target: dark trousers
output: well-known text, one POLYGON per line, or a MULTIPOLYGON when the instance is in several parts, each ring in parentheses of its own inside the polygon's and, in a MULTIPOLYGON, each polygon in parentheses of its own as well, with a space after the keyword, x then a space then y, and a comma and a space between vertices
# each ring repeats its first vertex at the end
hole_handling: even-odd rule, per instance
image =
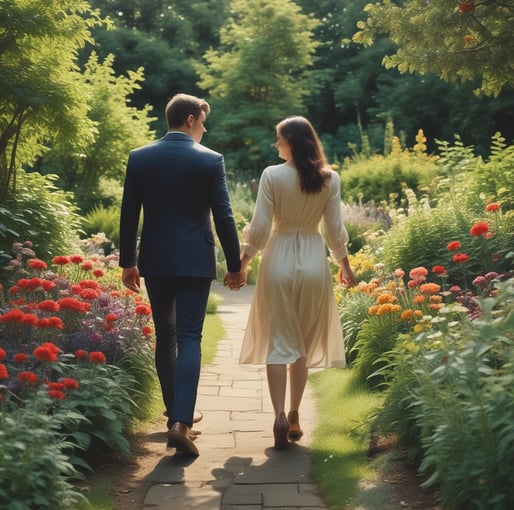
POLYGON ((192 425, 193 416, 197 395, 197 388, 200 376, 201 356, 201 338, 211 283, 211 279, 179 276, 167 276, 163 277, 145 277, 145 284, 151 305, 156 337, 155 364, 168 417, 168 428, 174 422, 179 421, 192 425))

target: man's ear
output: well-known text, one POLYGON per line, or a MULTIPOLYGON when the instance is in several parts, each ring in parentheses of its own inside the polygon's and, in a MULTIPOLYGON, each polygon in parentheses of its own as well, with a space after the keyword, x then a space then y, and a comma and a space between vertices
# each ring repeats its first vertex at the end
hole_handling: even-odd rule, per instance
POLYGON ((195 120, 195 118, 193 114, 189 114, 187 118, 187 125, 190 129, 191 128, 195 120))

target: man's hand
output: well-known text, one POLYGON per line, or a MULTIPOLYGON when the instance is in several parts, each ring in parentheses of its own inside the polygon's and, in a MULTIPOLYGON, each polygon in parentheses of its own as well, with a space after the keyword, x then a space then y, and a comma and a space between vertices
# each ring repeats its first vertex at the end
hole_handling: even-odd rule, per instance
POLYGON ((225 273, 224 282, 224 286, 228 286, 232 290, 238 290, 246 284, 247 278, 247 273, 244 271, 239 271, 241 272, 233 273, 229 272, 225 273))
POLYGON ((122 283, 129 289, 135 292, 140 292, 140 275, 137 266, 129 268, 123 268, 122 275, 122 283))

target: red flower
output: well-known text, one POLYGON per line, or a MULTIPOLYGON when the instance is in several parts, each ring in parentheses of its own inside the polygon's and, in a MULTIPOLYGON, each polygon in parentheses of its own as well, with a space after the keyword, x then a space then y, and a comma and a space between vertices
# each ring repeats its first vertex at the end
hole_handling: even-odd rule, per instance
POLYGON ((21 323, 22 319, 25 314, 19 309, 15 308, 8 311, 4 314, 0 316, 0 324, 3 323, 21 323))
POLYGON ((36 386, 38 383, 38 378, 36 374, 34 372, 30 371, 24 371, 19 373, 17 377, 19 381, 31 386, 36 386))
POLYGON ((96 289, 97 291, 100 287, 99 283, 97 281, 93 280, 82 280, 79 282, 79 286, 83 289, 88 289, 86 288, 92 289, 96 289))
POLYGON ((100 278, 104 276, 104 270, 99 268, 93 270, 93 275, 98 278, 100 278))
POLYGON ((86 300, 91 301, 98 298, 100 293, 96 290, 91 288, 86 288, 81 291, 80 294, 81 297, 86 300))
POLYGON ((20 323, 31 326, 37 326, 38 320, 39 320, 37 316, 33 314, 24 314, 20 322, 20 323))
POLYGON ((65 265, 69 263, 71 261, 65 256, 57 256, 52 259, 52 262, 57 265, 65 265))
POLYGON ((64 388, 68 390, 73 390, 78 389, 79 385, 78 381, 76 379, 70 378, 64 378, 60 380, 60 381, 64 388))
POLYGON ((41 287, 42 287, 44 291, 49 292, 55 288, 56 286, 56 285, 53 281, 47 280, 42 280, 41 283, 41 287))
POLYGON ((15 362, 19 363, 23 363, 28 361, 28 355, 24 353, 17 353, 13 358, 15 362))
POLYGON ((41 286, 42 282, 43 281, 39 278, 35 277, 36 278, 26 279, 19 279, 17 283, 19 287, 25 290, 34 290, 41 286))
POLYGON ((15 285, 11 287, 7 291, 9 295, 13 295, 18 293, 20 289, 19 288, 19 287, 15 285))
POLYGON ((48 327, 52 328, 61 329, 61 330, 64 329, 64 325, 62 321, 59 317, 52 317, 48 318, 48 327))
POLYGON ((451 241, 447 246, 447 250, 450 251, 455 251, 461 248, 461 243, 458 241, 451 241))
POLYGON ((465 1, 467 2, 460 2, 458 6, 460 12, 465 13, 473 13, 475 9, 475 5, 474 2, 470 1, 465 1))
POLYGON ((446 269, 444 266, 440 265, 435 265, 434 267, 433 265, 432 271, 434 274, 441 275, 445 275, 446 273, 446 269))
POLYGON ((500 205, 497 203, 491 203, 487 205, 485 209, 488 212, 496 212, 500 209, 500 205))
POLYGON ((473 36, 468 34, 464 36, 464 39, 467 44, 471 44, 473 41, 473 36))
POLYGON ((105 318, 106 321, 109 322, 113 322, 117 320, 118 320, 118 316, 114 313, 109 313, 105 318))
POLYGON ((82 349, 79 349, 75 351, 75 356, 78 360, 82 360, 86 359, 88 355, 87 351, 86 351, 82 349))
POLYGON ((43 329, 49 327, 49 319, 47 318, 40 318, 35 326, 41 329, 43 329))
POLYGON ((149 326, 143 326, 142 331, 142 335, 147 336, 147 335, 151 335, 153 333, 153 329, 149 326))
POLYGON ((137 304, 135 308, 135 313, 139 315, 150 315, 151 313, 151 307, 145 304, 137 304))
POLYGON ((82 255, 71 255, 69 258, 70 262, 76 264, 81 264, 84 260, 82 255))
POLYGON ((2 348, 0 348, 0 361, 4 360, 7 355, 6 351, 2 348))
POLYGON ((1 363, 0 364, 0 380, 8 379, 9 378, 9 374, 7 369, 5 365, 1 363))
POLYGON ((39 361, 56 362, 58 358, 59 348, 53 344, 49 343, 45 343, 33 350, 33 354, 35 358, 39 361))
POLYGON ((85 261, 84 261, 81 266, 81 269, 85 271, 88 271, 93 269, 93 262, 89 260, 85 261))
POLYGON ((488 232, 489 230, 489 225, 485 222, 477 222, 472 226, 470 230, 470 234, 473 236, 482 236, 488 232))
POLYGON ((79 313, 83 313, 87 310, 84 303, 76 298, 70 297, 66 297, 59 299, 58 304, 60 305, 61 309, 65 309, 74 311, 79 313))
POLYGON ((39 310, 50 312, 57 312, 61 309, 58 303, 52 300, 43 300, 37 306, 39 310))
POLYGON ((98 351, 94 351, 89 354, 89 359, 92 363, 101 364, 105 363, 106 362, 106 358, 104 354, 102 352, 98 351))
POLYGON ((33 269, 38 270, 43 270, 47 268, 47 264, 43 261, 39 259, 35 258, 37 259, 30 259, 28 262, 28 266, 33 269))
POLYGON ((454 262, 459 263, 463 263, 468 261, 469 259, 468 255, 467 255, 463 253, 455 253, 452 258, 454 262))
POLYGON ((47 385, 49 389, 54 390, 63 391, 65 388, 64 384, 63 384, 60 382, 48 382, 47 385))
POLYGON ((53 390, 49 389, 47 393, 50 397, 60 400, 62 400, 66 398, 66 394, 64 392, 57 390, 53 390))

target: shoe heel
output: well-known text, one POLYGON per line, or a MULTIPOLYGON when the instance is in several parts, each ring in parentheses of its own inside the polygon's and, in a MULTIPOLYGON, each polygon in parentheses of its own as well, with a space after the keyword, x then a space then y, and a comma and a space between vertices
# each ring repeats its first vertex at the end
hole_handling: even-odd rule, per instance
POLYGON ((275 419, 273 428, 274 440, 274 448, 278 450, 282 450, 287 449, 289 445, 288 438, 289 424, 285 415, 285 413, 281 413, 279 417, 275 419))

